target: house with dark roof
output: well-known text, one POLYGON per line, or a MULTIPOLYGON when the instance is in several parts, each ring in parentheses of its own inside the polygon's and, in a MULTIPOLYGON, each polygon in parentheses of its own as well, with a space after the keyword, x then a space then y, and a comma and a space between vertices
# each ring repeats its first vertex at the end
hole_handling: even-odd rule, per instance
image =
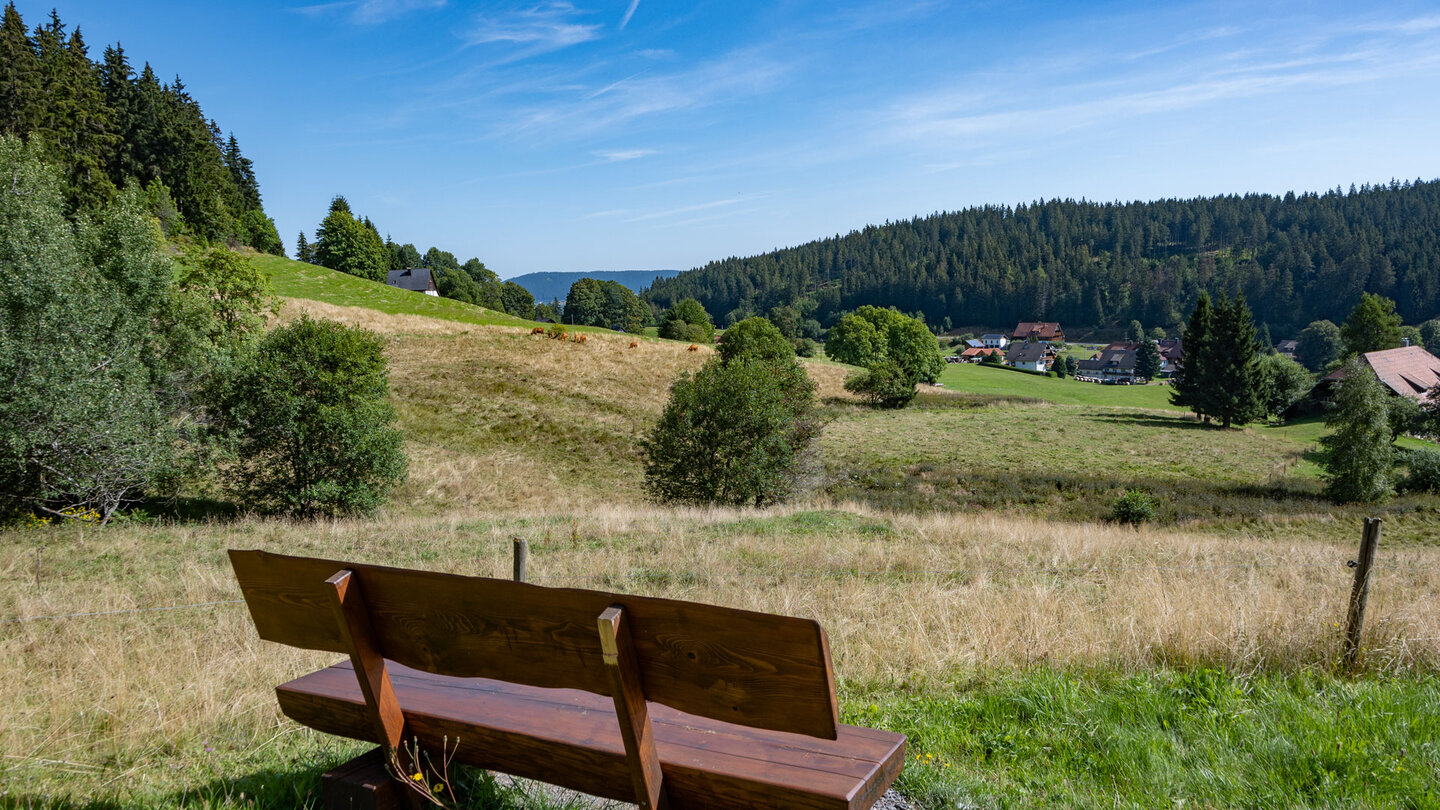
POLYGON ((1136 379, 1136 363, 1139 343, 1117 342, 1109 345, 1099 353, 1086 360, 1080 360, 1077 365, 1076 377, 1098 382, 1121 383, 1133 383, 1136 379))
POLYGON ((401 270, 390 270, 387 275, 386 284, 390 286, 434 296, 439 295, 433 276, 429 268, 409 268, 401 270))
POLYGON ((1298 346, 1298 341, 1293 339, 1286 339, 1278 342, 1275 346, 1277 353, 1287 357, 1292 360, 1297 360, 1298 346))
POLYGON ((1020 322, 1011 336, 1011 341, 1022 342, 1032 339, 1041 343, 1063 343, 1065 339, 1063 331, 1057 322, 1020 322))
POLYGON ((1157 345, 1162 361, 1159 377, 1164 378, 1172 377, 1180 366, 1184 355, 1182 340, 1178 338, 1157 341, 1157 345))
POLYGON ((1005 356, 1005 364, 1017 368, 1031 371, 1044 372, 1048 370, 1049 357, 1043 344, 1034 341, 1012 342, 1005 356))
POLYGON ((986 348, 1001 349, 1005 348, 1010 341, 1005 335, 998 333, 989 333, 981 336, 981 345, 986 348))

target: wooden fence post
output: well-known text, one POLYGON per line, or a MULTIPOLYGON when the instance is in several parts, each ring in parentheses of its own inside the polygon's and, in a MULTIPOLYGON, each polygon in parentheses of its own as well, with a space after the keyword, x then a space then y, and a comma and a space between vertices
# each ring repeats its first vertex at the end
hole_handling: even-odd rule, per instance
POLYGON ((1360 649, 1360 642, 1371 574, 1381 532, 1381 518, 1365 518, 1358 560, 1349 563, 1356 569, 1348 610, 1344 651, 1344 665, 1351 669, 1357 661, 1360 649))
POLYGON ((528 558, 528 541, 520 538, 513 538, 513 580, 519 582, 525 582, 526 578, 528 558))

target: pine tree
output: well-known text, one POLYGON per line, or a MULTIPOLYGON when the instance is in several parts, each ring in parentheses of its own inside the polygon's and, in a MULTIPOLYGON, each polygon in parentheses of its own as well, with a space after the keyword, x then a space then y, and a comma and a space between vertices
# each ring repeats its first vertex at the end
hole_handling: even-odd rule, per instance
POLYGON ((25 135, 33 127, 40 95, 40 84, 38 63, 23 21, 14 4, 10 2, 6 6, 0 28, 0 134, 25 135))
POLYGON ((1157 347, 1153 341, 1146 339, 1142 339, 1136 353, 1136 372, 1139 376, 1149 379, 1154 379, 1159 373, 1162 366, 1162 360, 1157 347))
POLYGON ((311 248, 303 230, 299 232, 296 244, 296 250, 295 257, 297 261, 308 263, 313 263, 313 257, 311 248))
POLYGON ((1345 354, 1352 355, 1394 348, 1403 345, 1400 331, 1401 317, 1395 313, 1395 301, 1366 292, 1340 328, 1345 354))
POLYGON ((1207 398, 1211 416, 1221 421, 1223 427, 1228 428, 1233 424, 1244 424, 1263 415, 1264 409, 1261 400, 1262 379, 1255 328, 1252 315, 1241 294, 1232 299, 1222 301, 1216 309, 1208 351, 1210 366, 1205 375, 1212 386, 1207 398))
POLYGON ((1189 408, 1207 422, 1211 413, 1209 396, 1213 387, 1207 372, 1211 367, 1211 345, 1214 315, 1208 294, 1202 292, 1190 317, 1189 324, 1183 333, 1182 342, 1184 349, 1183 359, 1173 378, 1170 397, 1173 404, 1189 408))

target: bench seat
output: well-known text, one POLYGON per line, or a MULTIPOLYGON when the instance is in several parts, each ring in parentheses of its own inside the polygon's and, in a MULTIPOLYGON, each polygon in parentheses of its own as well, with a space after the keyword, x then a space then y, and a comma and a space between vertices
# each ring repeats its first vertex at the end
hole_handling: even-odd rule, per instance
MULTIPOLYGON (((610 799, 633 802, 631 775, 612 699, 583 690, 541 688, 482 678, 461 678, 432 674, 387 661, 386 665, 408 729, 427 750, 438 753, 447 737, 456 762, 540 780, 610 799)), ((801 808, 859 810, 870 807, 898 776, 904 764, 905 735, 842 724, 835 740, 741 726, 684 713, 654 702, 649 704, 657 750, 672 810, 691 808, 801 808)), ((307 726, 349 738, 379 742, 350 661, 345 661, 276 687, 283 714, 307 726)))

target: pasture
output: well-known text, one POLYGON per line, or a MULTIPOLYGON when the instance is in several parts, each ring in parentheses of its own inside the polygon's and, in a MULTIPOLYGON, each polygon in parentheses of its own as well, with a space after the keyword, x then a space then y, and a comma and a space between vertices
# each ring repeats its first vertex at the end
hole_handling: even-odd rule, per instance
MULTIPOLYGON (((529 541, 531 581, 681 598, 816 618, 829 630, 845 718, 910 733, 914 757, 899 786, 921 806, 1394 805, 1434 803, 1440 767, 1440 614, 1440 548, 1433 543, 1435 502, 1401 499, 1389 505, 1358 676, 1334 671, 1361 513, 1318 500, 1308 436, 1272 429, 1204 430, 1174 411, 1048 402, 1011 391, 925 392, 912 410, 880 413, 858 405, 841 388, 847 367, 811 362, 830 423, 802 502, 769 510, 663 508, 643 502, 636 437, 658 416, 675 373, 700 366, 711 350, 599 333, 582 345, 529 335, 529 331, 292 299, 283 317, 307 313, 366 325, 391 339, 392 392, 407 438, 412 477, 376 518, 304 524, 267 519, 134 521, 114 526, 6 530, 0 540, 0 807, 62 808, 303 807, 313 803, 320 773, 361 749, 279 718, 271 687, 332 658, 259 642, 238 597, 223 550, 255 548, 479 575, 508 576, 512 537, 529 541), (1120 487, 1146 480, 1172 505, 1162 526, 1123 528, 1096 519, 1120 487)), ((481 807, 552 807, 557 800, 542 792, 483 783, 481 807)), ((1144 389, 1090 386, 998 371, 1013 378, 1138 396, 1144 389)))

